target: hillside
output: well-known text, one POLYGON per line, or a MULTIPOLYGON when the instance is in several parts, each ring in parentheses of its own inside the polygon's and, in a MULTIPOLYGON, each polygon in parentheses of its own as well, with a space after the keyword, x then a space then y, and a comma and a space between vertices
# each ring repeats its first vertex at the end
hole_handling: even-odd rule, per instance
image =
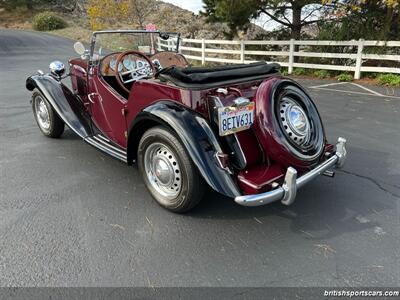
MULTIPOLYGON (((224 31, 228 28, 223 24, 210 24, 206 22, 204 17, 197 15, 190 11, 166 2, 154 0, 147 0, 148 5, 152 5, 153 9, 144 18, 143 24, 147 24, 151 23, 156 24, 157 29, 164 31, 180 32, 183 37, 190 38, 224 39, 224 31)), ((71 7, 66 7, 47 4, 39 7, 35 6, 33 10, 29 10, 25 8, 19 8, 13 11, 6 11, 0 8, 0 28, 32 29, 32 22, 33 16, 37 13, 45 10, 54 11, 65 19, 70 26, 65 29, 52 32, 56 34, 79 40, 86 40, 91 30, 85 9, 71 9, 71 7)), ((130 20, 120 19, 113 24, 112 28, 126 28, 139 29, 140 27, 131 16, 130 20)), ((245 37, 250 38, 265 31, 259 27, 254 25, 245 37)), ((86 0, 81 0, 84 4, 86 0)))

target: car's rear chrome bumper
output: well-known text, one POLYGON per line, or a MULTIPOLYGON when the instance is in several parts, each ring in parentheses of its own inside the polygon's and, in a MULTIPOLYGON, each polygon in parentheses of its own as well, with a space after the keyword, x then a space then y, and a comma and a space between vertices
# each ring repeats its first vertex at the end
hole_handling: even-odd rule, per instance
POLYGON ((289 167, 287 170, 283 184, 272 190, 264 193, 252 195, 244 195, 235 197, 235 202, 244 206, 259 206, 268 204, 280 200, 283 204, 288 205, 292 204, 295 200, 297 189, 301 187, 319 175, 320 175, 334 167, 341 168, 345 162, 347 153, 345 145, 347 141, 343 138, 339 138, 336 147, 336 153, 328 159, 310 171, 298 178, 296 169, 289 167))

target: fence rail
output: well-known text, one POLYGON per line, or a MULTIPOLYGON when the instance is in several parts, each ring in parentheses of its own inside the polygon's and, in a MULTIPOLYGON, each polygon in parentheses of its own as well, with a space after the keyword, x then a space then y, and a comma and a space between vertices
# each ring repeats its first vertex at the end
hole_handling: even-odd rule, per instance
MULTIPOLYGON (((262 57, 268 57, 270 62, 278 62, 281 66, 288 67, 288 73, 291 74, 294 68, 305 68, 354 72, 354 78, 359 80, 362 72, 400 73, 400 68, 397 68, 397 63, 389 67, 385 66, 363 65, 366 61, 379 61, 380 63, 389 61, 400 62, 400 41, 371 41, 367 40, 335 41, 301 40, 269 41, 243 40, 232 41, 228 40, 183 39, 180 52, 189 59, 201 61, 202 65, 208 62, 235 63, 251 63, 262 59, 262 57), (382 54, 372 54, 366 51, 367 47, 378 47, 388 53, 382 54), (308 58, 326 60, 321 63, 302 61, 295 58, 308 58), (270 46, 275 48, 279 47, 282 49, 264 50, 254 48, 270 46), (324 51, 316 52, 311 49, 314 47, 324 47, 324 51), (334 52, 339 47, 347 52, 334 52), (342 64, 337 64, 338 59, 342 60, 342 64), (337 61, 327 61, 329 59, 337 61), (331 50, 325 50, 327 47, 331 50)), ((173 44, 160 42, 159 47, 166 49, 172 49, 173 44)))

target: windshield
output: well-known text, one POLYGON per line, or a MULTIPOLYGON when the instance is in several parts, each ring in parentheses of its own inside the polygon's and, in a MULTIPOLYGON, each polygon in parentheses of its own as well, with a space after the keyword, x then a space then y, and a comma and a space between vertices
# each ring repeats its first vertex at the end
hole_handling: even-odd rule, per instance
POLYGON ((151 55, 163 51, 178 51, 179 43, 179 34, 173 33, 147 32, 106 32, 98 32, 94 33, 92 44, 92 58, 96 60, 101 58, 113 52, 120 52, 130 50, 135 50, 147 55, 151 55))

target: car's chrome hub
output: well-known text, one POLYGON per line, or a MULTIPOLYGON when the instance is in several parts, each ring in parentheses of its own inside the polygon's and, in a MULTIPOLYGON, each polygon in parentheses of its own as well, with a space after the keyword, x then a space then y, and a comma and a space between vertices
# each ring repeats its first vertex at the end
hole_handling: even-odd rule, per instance
POLYGON ((144 165, 148 180, 154 189, 163 196, 170 199, 176 197, 180 193, 181 187, 181 173, 179 164, 172 151, 165 145, 161 143, 154 143, 146 149, 144 157, 144 165))
POLYGON ((164 158, 156 157, 153 159, 154 163, 154 167, 156 179, 163 185, 167 185, 170 184, 171 180, 173 180, 174 175, 172 166, 169 162, 164 160, 164 158))
POLYGON ((50 126, 50 121, 49 112, 45 102, 41 97, 38 97, 36 101, 35 102, 35 109, 39 126, 43 129, 48 130, 50 126))
POLYGON ((300 146, 305 145, 309 141, 310 135, 310 131, 311 127, 307 116, 305 112, 299 104, 290 98, 285 97, 281 100, 279 109, 281 121, 284 129, 288 137, 295 143, 300 146))

